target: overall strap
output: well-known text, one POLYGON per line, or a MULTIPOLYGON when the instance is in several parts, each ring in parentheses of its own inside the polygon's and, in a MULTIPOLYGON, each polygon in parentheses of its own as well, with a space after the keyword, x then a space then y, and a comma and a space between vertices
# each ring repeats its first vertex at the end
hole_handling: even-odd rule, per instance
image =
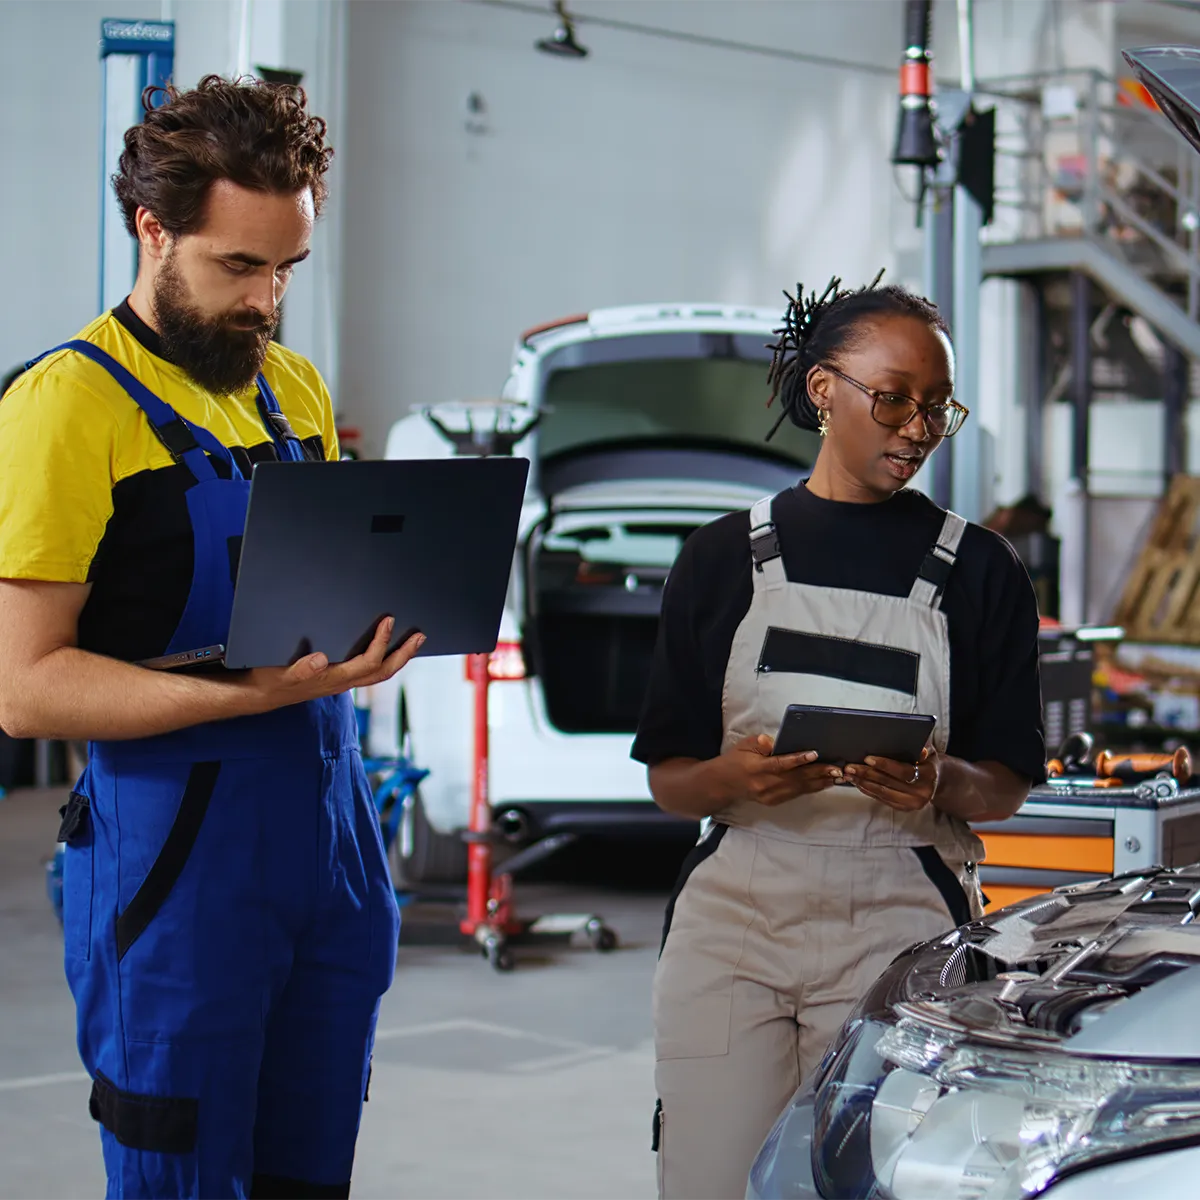
POLYGON ((750 511, 750 545, 752 561, 752 581, 754 590, 773 590, 787 583, 778 535, 772 519, 773 495, 758 500, 750 511))
POLYGON ((958 549, 967 523, 962 517, 948 511, 935 544, 926 555, 910 593, 910 600, 925 607, 939 609, 944 590, 957 559, 958 549))
POLYGON ((274 442, 281 461, 305 461, 305 456, 301 442, 283 413, 273 392, 263 374, 257 376, 257 403, 259 414, 274 442))
POLYGON ((102 349, 87 341, 76 339, 62 344, 31 361, 30 366, 58 350, 72 350, 85 356, 107 371, 143 411, 155 435, 177 464, 185 465, 198 482, 207 482, 218 478, 204 450, 220 458, 229 466, 232 478, 243 478, 229 450, 205 429, 179 416, 173 408, 149 390, 124 366, 102 349))

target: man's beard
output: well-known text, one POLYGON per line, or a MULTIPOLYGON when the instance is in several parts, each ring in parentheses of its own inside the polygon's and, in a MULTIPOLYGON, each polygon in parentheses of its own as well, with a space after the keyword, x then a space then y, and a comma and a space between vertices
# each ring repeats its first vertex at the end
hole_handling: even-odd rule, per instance
POLYGON ((168 256, 160 268, 154 287, 154 307, 165 358, 185 371, 196 383, 215 393, 226 395, 240 391, 252 383, 260 371, 282 315, 279 307, 267 317, 248 313, 243 319, 246 325, 234 324, 229 317, 207 318, 197 310, 172 258, 168 256))

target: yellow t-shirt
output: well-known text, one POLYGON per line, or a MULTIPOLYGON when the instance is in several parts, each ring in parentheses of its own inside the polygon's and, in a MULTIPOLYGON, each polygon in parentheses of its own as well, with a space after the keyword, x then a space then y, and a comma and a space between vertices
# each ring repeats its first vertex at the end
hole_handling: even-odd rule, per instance
MULTIPOLYGON (((174 462, 136 403, 106 370, 77 352, 64 351, 48 356, 16 380, 0 402, 0 577, 93 584, 80 624, 80 645, 125 659, 151 657, 164 651, 184 608, 192 577, 192 538, 185 494, 194 481, 187 467, 174 462)), ((158 337, 125 304, 93 321, 78 336, 106 351, 179 415, 204 428, 229 449, 247 478, 254 462, 277 458, 275 446, 257 411, 255 386, 228 398, 207 391, 162 357, 158 337)), ((271 345, 262 371, 309 458, 339 457, 332 405, 325 384, 311 362, 277 344, 271 345)), ((229 475, 222 461, 211 459, 219 475, 229 475)))

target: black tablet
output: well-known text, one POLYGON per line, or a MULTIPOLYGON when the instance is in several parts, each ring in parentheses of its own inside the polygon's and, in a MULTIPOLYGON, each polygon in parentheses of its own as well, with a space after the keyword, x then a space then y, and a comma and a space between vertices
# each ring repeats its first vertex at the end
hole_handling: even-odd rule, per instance
POLYGON ((819 761, 841 766, 864 763, 867 757, 884 758, 903 763, 917 763, 934 730, 936 718, 932 716, 816 706, 796 704, 788 706, 775 741, 773 753, 779 755, 816 751, 819 761))

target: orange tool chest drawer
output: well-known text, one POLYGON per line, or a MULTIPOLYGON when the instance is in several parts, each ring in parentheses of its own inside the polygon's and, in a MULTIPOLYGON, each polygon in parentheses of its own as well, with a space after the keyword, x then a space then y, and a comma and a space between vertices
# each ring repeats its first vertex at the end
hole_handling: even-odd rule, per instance
POLYGON ((976 823, 973 827, 984 843, 987 852, 979 867, 979 879, 990 912, 1029 896, 1101 878, 1138 872, 1152 866, 1178 867, 1200 861, 1200 788, 1179 785, 1174 779, 1160 777, 1140 785, 1099 789, 1081 784, 1045 785, 1035 788, 1017 814, 1006 822, 976 823))
POLYGON ((1009 821, 975 825, 974 830, 984 843, 985 855, 980 867, 979 876, 988 912, 1063 885, 1113 875, 1115 861, 1114 822, 1103 817, 1033 815, 1029 803, 1009 821))

